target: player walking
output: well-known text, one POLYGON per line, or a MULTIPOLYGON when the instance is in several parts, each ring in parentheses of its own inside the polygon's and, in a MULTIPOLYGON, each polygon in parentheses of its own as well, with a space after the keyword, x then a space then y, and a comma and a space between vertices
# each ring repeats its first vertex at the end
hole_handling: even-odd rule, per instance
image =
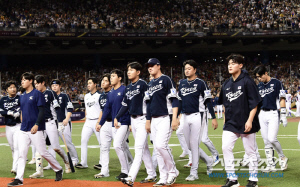
POLYGON ((223 118, 222 113, 223 115, 223 106, 219 104, 218 103, 219 98, 220 94, 221 93, 218 93, 215 99, 215 100, 217 104, 217 113, 218 119, 223 118))
POLYGON ((121 179, 121 181, 129 186, 133 186, 135 180, 143 160, 146 168, 148 176, 141 182, 143 183, 156 181, 156 174, 155 170, 153 166, 151 155, 149 149, 147 139, 148 135, 145 128, 146 120, 146 101, 144 100, 145 92, 147 91, 148 87, 147 83, 143 80, 139 78, 140 73, 142 69, 142 65, 137 62, 132 62, 127 65, 127 70, 128 79, 132 82, 127 87, 123 102, 122 103, 122 107, 114 120, 114 125, 117 126, 119 120, 128 110, 131 117, 131 122, 132 132, 135 139, 135 155, 133 163, 128 174, 128 178, 121 179))
MULTIPOLYGON (((86 111, 85 110, 86 116, 86 121, 83 127, 81 135, 81 163, 76 165, 75 167, 78 168, 86 168, 88 167, 87 163, 87 159, 88 143, 89 139, 93 133, 95 134, 98 141, 99 145, 101 145, 100 140, 100 133, 96 131, 95 126, 96 123, 100 114, 100 94, 97 90, 97 79, 93 77, 89 78, 88 77, 87 87, 90 92, 89 93, 85 95, 84 99, 86 111)), ((99 169, 101 169, 100 158, 99 160, 99 164, 94 165, 94 168, 99 169)))
POLYGON ((64 93, 61 93, 61 84, 60 80, 56 79, 55 79, 51 81, 51 87, 53 91, 57 94, 60 107, 57 111, 57 116, 59 127, 58 129, 60 138, 63 139, 62 137, 62 133, 63 133, 65 138, 68 149, 73 163, 73 165, 75 165, 79 162, 78 157, 76 149, 73 143, 72 142, 72 138, 71 134, 72 132, 72 128, 71 117, 73 109, 73 105, 68 95, 64 93))
MULTIPOLYGON (((119 120, 120 123, 116 126, 112 126, 112 137, 114 140, 113 145, 118 156, 121 166, 121 172, 119 176, 115 176, 117 180, 121 180, 121 178, 127 178, 130 167, 128 156, 129 149, 128 145, 126 141, 129 135, 130 131, 129 132, 130 117, 127 111, 126 114, 122 116, 119 120)), ((122 105, 122 101, 125 95, 126 86, 121 85, 121 83, 123 72, 120 70, 116 69, 111 72, 110 78, 113 89, 109 92, 100 123, 101 127, 110 117, 114 119, 119 111, 122 105)), ((108 140, 104 140, 104 144, 109 144, 112 143, 108 140)), ((103 160, 104 163, 108 160, 103 160)), ((132 157, 130 154, 130 160, 132 157)))
POLYGON ((291 112, 291 103, 292 99, 291 90, 289 89, 287 90, 286 99, 286 106, 287 112, 288 110, 287 116, 291 117, 292 116, 290 110, 291 112))
MULTIPOLYGON (((56 120, 56 110, 60 107, 57 100, 57 95, 51 90, 47 90, 45 81, 46 81, 45 77, 42 75, 37 75, 35 78, 34 82, 35 84, 35 88, 43 94, 45 98, 45 106, 44 110, 46 130, 44 132, 44 136, 46 137, 48 136, 52 148, 63 160, 65 164, 65 173, 71 173, 70 165, 66 154, 62 148, 60 147, 57 127, 56 120)), ((40 154, 36 150, 35 154, 36 162, 36 172, 28 177, 32 178, 37 178, 44 177, 43 172, 43 160, 40 154)))
POLYGON ((211 92, 204 81, 196 77, 196 71, 197 63, 193 60, 188 60, 183 63, 185 70, 185 74, 187 78, 180 81, 178 92, 178 96, 180 109, 182 113, 180 116, 180 126, 182 126, 184 136, 189 149, 192 153, 192 163, 190 174, 186 179, 188 181, 193 181, 198 179, 198 173, 199 157, 201 157, 207 165, 208 169, 208 174, 211 173, 210 169, 213 163, 213 159, 206 154, 199 146, 201 141, 203 130, 206 124, 207 117, 206 116, 206 106, 208 107, 209 111, 213 118, 212 123, 215 130, 218 125, 212 105, 211 100, 211 92))
POLYGON ((28 149, 31 143, 35 146, 40 155, 48 161, 53 169, 56 173, 56 177, 55 181, 61 181, 63 172, 62 168, 55 158, 47 151, 44 137, 43 132, 45 129, 45 118, 44 113, 45 103, 45 99, 42 93, 34 89, 33 85, 34 79, 34 75, 30 73, 24 73, 22 76, 22 87, 26 90, 20 97, 20 102, 22 121, 21 127, 21 131, 19 132, 18 143, 19 154, 17 174, 13 182, 9 183, 8 186, 18 186, 23 184, 23 179, 26 162, 27 157, 28 149))
POLYGON ((268 161, 267 166, 263 171, 268 172, 276 171, 275 167, 274 158, 274 149, 276 150, 280 159, 279 165, 281 166, 281 170, 287 169, 287 162, 288 160, 283 153, 281 146, 277 138, 279 127, 280 121, 282 122, 284 127, 287 127, 286 110, 285 102, 286 94, 284 88, 282 84, 279 80, 270 77, 265 66, 258 66, 254 71, 255 76, 259 79, 260 83, 258 85, 259 93, 263 99, 262 106, 261 110, 259 114, 259 121, 261 128, 261 132, 265 145, 265 153, 268 161), (278 112, 280 108, 280 113, 278 112), (279 117, 281 118, 279 122, 279 117))
POLYGON ((262 100, 259 94, 258 89, 253 79, 248 74, 248 73, 242 70, 244 62, 244 57, 238 54, 233 54, 227 57, 228 67, 229 73, 233 76, 225 81, 221 89, 219 100, 219 105, 223 104, 225 108, 225 115, 222 139, 222 148, 224 156, 225 165, 225 169, 228 177, 226 183, 226 184, 221 187, 238 187, 239 185, 238 179, 235 173, 234 164, 233 160, 234 160, 233 150, 236 140, 241 136, 246 153, 251 161, 252 164, 249 165, 249 173, 250 177, 246 187, 257 187, 257 180, 258 182, 257 174, 258 168, 257 157, 255 152, 256 148, 256 134, 259 130, 258 114, 257 109, 262 100))
POLYGON ((172 133, 172 129, 175 130, 178 128, 177 114, 178 110, 178 103, 176 91, 174 84, 170 77, 162 74, 161 70, 160 61, 155 58, 150 58, 148 61, 148 70, 150 74, 155 78, 150 81, 148 91, 144 98, 147 100, 147 115, 146 128, 147 132, 151 132, 153 140, 154 148, 157 152, 157 158, 159 169, 160 175, 160 179, 154 186, 172 185, 176 181, 176 177, 179 175, 179 171, 177 169, 168 143, 172 133), (169 114, 173 114, 172 120, 170 119, 169 114))
POLYGON ((20 130, 21 126, 20 117, 20 103, 19 101, 20 97, 17 93, 17 86, 15 81, 8 81, 5 86, 6 87, 6 91, 8 94, 8 96, 2 97, 0 101, 0 116, 4 116, 5 118, 5 123, 6 127, 5 129, 7 140, 10 146, 12 152, 13 162, 11 172, 12 173, 16 174, 17 168, 17 161, 19 156, 18 151, 18 146, 17 142, 18 138, 18 134, 20 130))

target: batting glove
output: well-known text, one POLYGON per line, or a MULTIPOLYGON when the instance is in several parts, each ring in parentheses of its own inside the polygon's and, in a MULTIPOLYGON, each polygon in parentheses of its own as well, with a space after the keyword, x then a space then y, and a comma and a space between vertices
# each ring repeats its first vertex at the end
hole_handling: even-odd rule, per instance
POLYGON ((14 118, 18 118, 20 116, 20 112, 14 112, 13 115, 14 118))
POLYGON ((65 128, 66 127, 62 124, 64 123, 59 122, 61 123, 58 123, 58 131, 62 133, 63 133, 63 132, 65 128))
POLYGON ((286 108, 281 108, 280 117, 280 123, 284 124, 283 125, 283 127, 286 127, 287 125, 286 110, 286 108))
POLYGON ((7 113, 7 115, 13 116, 14 113, 12 113, 14 112, 9 110, 7 113))

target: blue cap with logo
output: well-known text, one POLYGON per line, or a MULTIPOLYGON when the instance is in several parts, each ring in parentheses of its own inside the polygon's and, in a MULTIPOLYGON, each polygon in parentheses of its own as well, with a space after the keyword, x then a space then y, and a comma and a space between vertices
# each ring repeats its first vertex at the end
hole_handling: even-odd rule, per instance
POLYGON ((147 63, 147 64, 154 65, 160 65, 160 61, 156 58, 150 58, 147 63))

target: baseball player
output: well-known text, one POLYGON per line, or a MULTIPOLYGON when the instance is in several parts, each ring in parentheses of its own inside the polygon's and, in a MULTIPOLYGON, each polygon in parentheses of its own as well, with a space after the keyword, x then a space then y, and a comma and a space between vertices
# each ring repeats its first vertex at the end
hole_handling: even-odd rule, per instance
POLYGON ((32 154, 32 158, 28 163, 29 165, 36 164, 35 154, 36 152, 36 147, 35 149, 34 145, 31 145, 32 154))
POLYGON ((73 105, 68 95, 64 93, 61 93, 61 84, 60 80, 56 79, 55 79, 51 81, 51 87, 53 91, 57 94, 60 107, 57 111, 57 116, 59 127, 58 126, 59 134, 60 138, 63 139, 62 137, 62 133, 63 133, 65 138, 68 149, 73 163, 73 165, 77 165, 79 161, 76 149, 73 143, 72 142, 72 136, 71 138, 72 128, 71 117, 73 109, 73 105))
POLYGON ((121 181, 129 186, 133 186, 135 180, 143 159, 147 172, 148 176, 140 182, 143 183, 152 182, 156 181, 156 174, 155 170, 153 166, 151 155, 149 150, 147 137, 149 137, 145 128, 146 120, 146 101, 144 100, 145 92, 147 91, 148 87, 147 83, 143 80, 139 78, 140 73, 142 70, 142 65, 137 62, 132 62, 127 65, 127 71, 128 79, 132 82, 127 86, 124 98, 122 103, 122 107, 117 115, 114 120, 114 125, 117 126, 119 120, 128 110, 131 117, 131 122, 132 132, 135 139, 135 156, 127 178, 121 179, 121 181))
POLYGON ((299 89, 296 94, 296 115, 299 116, 300 116, 300 98, 299 89))
POLYGON ((178 108, 178 103, 176 91, 175 86, 171 78, 161 73, 161 69, 160 62, 157 58, 150 58, 148 61, 148 70, 151 75, 153 75, 154 79, 150 81, 148 90, 145 95, 145 100, 147 100, 147 115, 146 128, 147 132, 151 132, 153 140, 154 148, 157 152, 157 158, 159 169, 160 175, 160 179, 154 186, 172 185, 176 181, 176 177, 179 175, 179 171, 176 168, 172 153, 168 144, 170 138, 172 133, 172 130, 176 130, 178 126, 177 116, 178 108), (174 114, 171 121, 169 114, 174 114))
POLYGON ((290 89, 287 90, 286 99, 286 106, 287 112, 288 110, 287 116, 289 117, 293 116, 291 114, 291 112, 289 112, 291 109, 291 103, 292 97, 290 89))
POLYGON ((190 150, 189 149, 184 136, 183 131, 183 126, 179 125, 178 129, 176 130, 176 134, 180 144, 183 151, 181 155, 178 157, 182 159, 186 157, 187 154, 189 156, 189 160, 187 164, 183 166, 186 168, 188 168, 192 166, 192 154, 190 150))
POLYGON ((225 115, 222 139, 222 148, 224 156, 225 168, 228 177, 226 183, 226 184, 221 187, 236 187, 240 186, 237 175, 235 174, 233 149, 236 141, 239 137, 241 137, 246 154, 250 157, 251 163, 249 166, 249 179, 246 187, 257 187, 257 180, 258 182, 257 174, 258 168, 257 157, 255 153, 256 147, 256 132, 258 132, 260 128, 258 118, 258 114, 257 109, 262 100, 259 94, 258 89, 254 81, 246 71, 242 71, 243 66, 245 61, 243 56, 238 54, 233 54, 227 57, 228 66, 228 70, 231 75, 231 78, 227 79, 222 86, 218 103, 221 105, 223 104, 225 109, 225 115))
POLYGON ((100 157, 102 161, 100 164, 102 165, 101 171, 99 174, 95 174, 94 177, 97 178, 109 177, 109 155, 112 138, 112 125, 111 112, 107 117, 106 121, 102 127, 99 124, 100 120, 101 120, 104 107, 106 104, 107 100, 107 96, 109 92, 111 89, 110 78, 110 74, 104 74, 101 81, 101 87, 104 91, 100 96, 99 101, 100 99, 100 112, 98 120, 95 128, 98 133, 100 130, 100 142, 102 142, 100 145, 100 157))
POLYGON ((53 169, 56 173, 56 177, 55 181, 61 181, 63 172, 62 168, 55 158, 47 151, 45 143, 45 138, 43 132, 45 129, 45 118, 44 114, 45 106, 45 99, 42 93, 33 88, 34 79, 34 75, 27 72, 22 75, 22 87, 26 90, 20 97, 21 118, 22 120, 21 129, 18 135, 18 145, 19 153, 17 174, 13 182, 9 183, 8 186, 16 186, 23 185, 23 179, 28 149, 31 143, 35 146, 40 155, 48 161, 53 169))
POLYGON ((206 113, 206 107, 208 108, 213 118, 212 123, 215 130, 218 125, 212 105, 210 99, 212 98, 211 93, 207 85, 203 80, 199 79, 196 75, 196 71, 197 63, 193 60, 188 60, 183 63, 185 70, 185 74, 187 78, 180 81, 178 90, 179 108, 179 113, 181 110, 180 119, 180 126, 183 126, 183 133, 187 144, 189 149, 192 153, 192 163, 190 174, 185 180, 189 181, 193 181, 198 179, 198 172, 199 157, 201 156, 207 165, 208 169, 208 174, 211 173, 211 168, 213 163, 213 159, 206 154, 199 146, 201 142, 202 135, 203 129, 206 123, 207 118, 206 113))
POLYGON ((280 144, 277 138, 279 127, 280 122, 282 122, 284 127, 288 126, 287 125, 285 100, 286 98, 286 93, 282 84, 279 80, 270 77, 265 66, 258 66, 254 71, 255 76, 257 77, 260 82, 258 85, 259 92, 263 100, 261 110, 259 114, 259 120, 261 128, 261 132, 265 145, 265 153, 268 161, 267 166, 262 172, 271 172, 276 171, 275 164, 273 160, 274 156, 274 149, 276 150, 280 158, 279 165, 281 166, 281 170, 287 170, 287 164, 288 158, 284 155, 280 144), (278 112, 280 108, 280 113, 278 112), (280 121, 278 120, 280 116, 280 121))
MULTIPOLYGON (((95 134, 98 141, 99 145, 101 145, 100 140, 100 133, 96 131, 95 126, 96 123, 100 114, 100 94, 97 90, 97 79, 93 77, 89 77, 87 81, 87 87, 90 92, 89 93, 85 95, 84 100, 86 111, 85 110, 86 116, 86 120, 82 130, 81 137, 81 162, 74 167, 79 168, 86 168, 88 167, 87 162, 87 153, 88 149, 87 148, 89 139, 93 133, 95 134)), ((99 169, 101 169, 100 158, 99 160, 99 164, 94 165, 94 168, 99 169)))
MULTIPOLYGON (((45 81, 46 81, 45 77, 42 75, 36 75, 35 78, 34 82, 36 90, 42 92, 45 98, 45 109, 44 107, 45 113, 44 111, 45 119, 45 126, 46 130, 44 132, 44 136, 49 138, 49 140, 51 144, 52 149, 62 158, 65 164, 65 173, 71 173, 70 165, 66 154, 62 148, 60 147, 57 127, 56 120, 56 110, 60 107, 57 100, 57 95, 51 90, 47 90, 45 81)), ((44 177, 43 172, 43 160, 40 154, 41 153, 35 152, 36 162, 36 172, 28 177, 33 178, 37 178, 44 177)))
MULTIPOLYGON (((130 117, 127 110, 126 114, 119 118, 120 123, 115 126, 113 124, 111 132, 112 136, 114 140, 113 145, 118 156, 121 166, 121 172, 119 176, 115 176, 117 180, 121 180, 121 178, 127 178, 130 167, 128 156, 129 149, 128 145, 126 141, 130 133, 129 129, 130 121, 130 117)), ((113 88, 107 96, 107 100, 104 108, 100 123, 101 127, 105 123, 107 119, 111 118, 114 119, 119 111, 122 105, 122 101, 125 95, 126 87, 121 84, 123 73, 120 69, 116 69, 111 72, 110 78, 111 84, 113 88)), ((103 144, 110 144, 111 138, 110 136, 109 140, 104 140, 103 144)), ((108 161, 104 159, 102 163, 108 161)))
POLYGON ((219 119, 223 118, 222 113, 223 115, 223 106, 219 104, 218 105, 219 95, 221 93, 218 93, 215 99, 215 100, 217 104, 217 113, 218 119, 219 119))
POLYGON ((18 153, 18 143, 17 145, 18 134, 20 130, 21 125, 20 118, 20 103, 19 101, 20 97, 17 93, 17 86, 15 81, 8 81, 5 86, 6 87, 6 91, 8 95, 1 98, 0 103, 0 116, 4 116, 5 118, 5 123, 6 127, 5 129, 7 140, 10 146, 12 152, 13 162, 12 166, 11 173, 16 174, 17 168, 17 162, 19 154, 18 153))

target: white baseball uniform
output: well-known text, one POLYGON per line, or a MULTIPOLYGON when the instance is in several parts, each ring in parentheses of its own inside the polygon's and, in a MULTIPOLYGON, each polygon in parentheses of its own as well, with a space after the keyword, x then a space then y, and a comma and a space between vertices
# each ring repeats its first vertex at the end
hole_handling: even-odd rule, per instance
POLYGON ((286 94, 286 108, 288 112, 287 112, 287 116, 291 116, 289 117, 293 116, 291 114, 291 112, 289 112, 291 109, 291 98, 292 98, 291 94, 286 94))

